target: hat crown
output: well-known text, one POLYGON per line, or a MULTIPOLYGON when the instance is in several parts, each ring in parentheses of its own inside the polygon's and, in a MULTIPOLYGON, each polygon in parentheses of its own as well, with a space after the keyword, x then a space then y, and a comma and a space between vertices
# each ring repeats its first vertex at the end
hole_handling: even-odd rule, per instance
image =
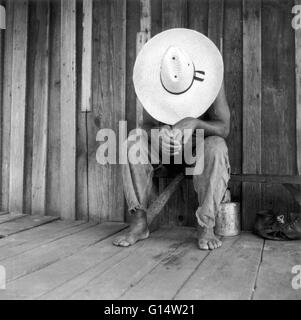
POLYGON ((161 73, 160 71, 161 82, 164 89, 171 93, 178 94, 185 92, 191 85, 193 81, 194 75, 194 68, 193 61, 189 57, 184 50, 178 47, 170 46, 166 51, 162 58, 161 65, 161 73))

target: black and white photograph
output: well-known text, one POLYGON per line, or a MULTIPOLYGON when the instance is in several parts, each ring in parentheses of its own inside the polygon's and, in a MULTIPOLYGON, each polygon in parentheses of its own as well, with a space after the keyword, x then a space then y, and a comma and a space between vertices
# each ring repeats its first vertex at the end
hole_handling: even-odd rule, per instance
POLYGON ((301 0, 0 0, 0 300, 102 300, 98 308, 101 317, 111 316, 132 318, 166 316, 200 317, 199 304, 206 300, 301 300, 301 0))

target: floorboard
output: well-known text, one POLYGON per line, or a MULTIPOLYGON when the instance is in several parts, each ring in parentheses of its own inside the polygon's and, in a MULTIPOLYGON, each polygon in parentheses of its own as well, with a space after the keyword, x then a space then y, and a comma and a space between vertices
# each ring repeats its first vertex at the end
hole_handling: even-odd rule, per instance
POLYGON ((301 300, 301 284, 300 280, 301 260, 301 241, 283 242, 269 240, 265 243, 262 262, 260 268, 256 285, 256 288, 253 299, 258 300, 268 299, 275 300, 281 299, 288 300, 301 300), (299 276, 299 289, 297 290, 292 288, 292 281, 294 276, 299 276), (292 268, 297 265, 299 266, 299 275, 292 273, 292 268))
POLYGON ((59 220, 49 221, 44 217, 39 218, 26 216, 0 224, 0 230, 6 230, 7 237, 0 239, 0 264, 5 267, 7 277, 6 290, 0 290, 0 299, 127 299, 176 299, 195 300, 214 299, 253 299, 257 300, 268 299, 301 299, 301 291, 292 288, 292 280, 296 276, 296 284, 300 287, 300 275, 292 273, 292 267, 300 265, 301 258, 300 241, 282 242, 264 240, 250 233, 243 233, 239 236, 224 238, 222 247, 213 251, 200 251, 196 245, 196 234, 194 229, 185 227, 162 228, 151 234, 149 239, 127 248, 113 246, 112 241, 116 235, 122 234, 127 225, 123 223, 107 223, 98 224, 81 221, 63 221, 59 220))
MULTIPOLYGON (((133 287, 160 263, 165 260, 170 259, 171 254, 181 248, 189 246, 193 239, 194 230, 190 228, 176 228, 172 229, 167 229, 163 231, 163 235, 160 237, 153 236, 140 247, 132 250, 131 254, 121 261, 96 277, 85 286, 77 291, 72 295, 67 298, 71 299, 113 299, 123 298, 122 296, 129 288, 133 287)), ((161 290, 166 290, 162 285, 161 290)))
POLYGON ((53 222, 31 229, 23 231, 0 240, 0 262, 5 259, 9 258, 41 246, 46 244, 71 235, 95 225, 94 223, 88 223, 81 221, 69 222, 71 221, 53 221, 53 222))
POLYGON ((0 227, 0 238, 6 237, 10 235, 36 227, 41 225, 46 224, 59 219, 58 217, 46 216, 29 215, 27 216, 17 218, 19 219, 14 219, 10 221, 1 224, 0 227))
POLYGON ((1 215, 0 216, 0 224, 1 224, 11 221, 27 216, 27 215, 19 213, 7 213, 9 214, 1 215))
POLYGON ((143 299, 156 299, 169 300, 174 297, 179 289, 196 269, 209 255, 209 251, 200 251, 196 245, 196 241, 192 241, 183 245, 160 261, 153 270, 152 270, 140 281, 136 285, 129 288, 120 298, 128 300, 137 299, 137 297, 143 297, 143 299))
POLYGON ((197 269, 186 283, 179 291, 174 299, 199 299, 203 300, 210 299, 224 299, 228 300, 237 299, 251 299, 259 266, 261 259, 263 240, 247 233, 244 233, 239 236, 227 239, 219 250, 214 250, 209 256, 197 269))
MULTIPOLYGON (((126 261, 129 266, 128 257, 132 257, 131 254, 135 254, 137 250, 140 252, 146 249, 145 245, 152 247, 150 243, 154 244, 153 241, 146 241, 137 243, 136 246, 125 248, 117 247, 112 245, 112 241, 116 234, 67 258, 21 278, 8 284, 6 292, 2 295, 1 299, 14 299, 18 298, 27 299, 66 299, 92 281, 96 281, 108 269, 116 270, 115 265, 119 266, 122 261, 126 261), (50 276, 55 274, 55 277, 50 276)), ((163 228, 151 235, 155 242, 162 242, 162 248, 157 248, 157 251, 163 252, 166 246, 171 246, 177 242, 176 238, 178 233, 171 230, 167 233, 163 228)), ((161 255, 157 254, 155 258, 159 259, 161 255)), ((183 239, 177 241, 182 243, 183 239)), ((106 285, 103 282, 102 286, 106 285)))
POLYGON ((6 269, 6 276, 8 282, 43 268, 51 264, 69 256, 94 244, 125 228, 127 226, 123 223, 102 223, 104 224, 97 225, 60 239, 46 244, 25 252, 19 255, 1 261, 1 263, 6 269))

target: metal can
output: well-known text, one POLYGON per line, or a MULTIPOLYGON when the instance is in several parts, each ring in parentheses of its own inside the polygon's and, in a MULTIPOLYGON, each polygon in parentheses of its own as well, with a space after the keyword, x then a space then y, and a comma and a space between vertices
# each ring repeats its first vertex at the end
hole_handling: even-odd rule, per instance
POLYGON ((220 205, 220 209, 217 214, 215 222, 215 234, 221 236, 235 236, 239 234, 240 234, 241 230, 240 213, 240 203, 236 202, 229 202, 227 203, 223 203, 220 205))

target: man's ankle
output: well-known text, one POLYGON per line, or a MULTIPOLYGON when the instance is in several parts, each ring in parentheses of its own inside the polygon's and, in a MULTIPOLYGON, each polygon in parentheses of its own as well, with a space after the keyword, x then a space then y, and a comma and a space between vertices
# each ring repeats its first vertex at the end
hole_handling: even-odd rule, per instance
POLYGON ((197 228, 198 233, 203 233, 201 234, 208 233, 214 233, 214 227, 211 227, 198 225, 197 228))
POLYGON ((138 209, 133 213, 133 216, 138 219, 146 219, 146 212, 144 210, 138 209))
POLYGON ((131 224, 132 226, 136 226, 147 227, 147 219, 146 212, 142 210, 138 210, 134 212, 131 218, 131 224))

